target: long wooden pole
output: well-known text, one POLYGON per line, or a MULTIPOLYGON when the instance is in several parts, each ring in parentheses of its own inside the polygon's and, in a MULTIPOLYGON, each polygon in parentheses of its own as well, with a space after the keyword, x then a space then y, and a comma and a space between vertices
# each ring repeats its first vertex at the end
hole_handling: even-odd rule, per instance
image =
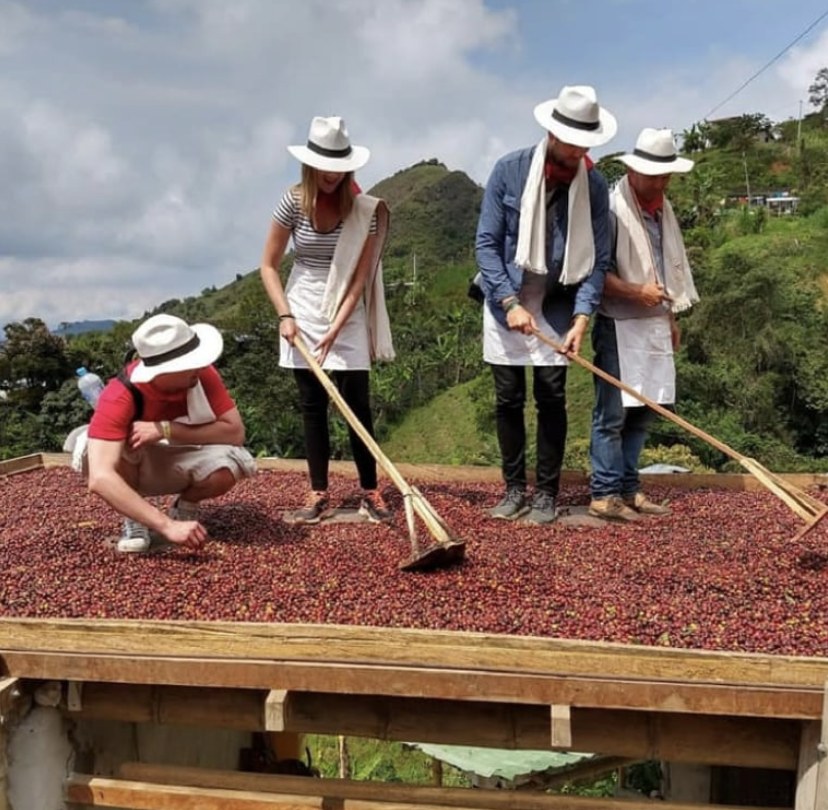
MULTIPOLYGON (((350 426, 360 437, 379 465, 389 477, 407 501, 420 516, 438 542, 442 544, 450 544, 453 540, 448 534, 443 521, 435 518, 436 514, 430 504, 426 504, 423 496, 408 484, 391 461, 381 449, 376 441, 362 424, 318 362, 300 336, 294 337, 295 346, 350 426)), ((416 537, 412 535, 412 543, 416 543, 416 537)))
POLYGON ((535 336, 555 350, 644 404, 660 415, 713 446, 724 454, 737 461, 750 473, 809 524, 828 510, 823 503, 785 482, 754 460, 740 453, 701 429, 693 425, 674 413, 578 355, 565 350, 563 346, 538 330, 534 330, 535 336))

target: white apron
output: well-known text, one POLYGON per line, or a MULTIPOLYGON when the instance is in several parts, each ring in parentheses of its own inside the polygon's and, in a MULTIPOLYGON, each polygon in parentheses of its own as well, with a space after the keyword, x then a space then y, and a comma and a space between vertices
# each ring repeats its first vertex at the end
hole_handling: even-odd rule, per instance
MULTIPOLYGON (((490 311, 488 304, 484 304, 483 313, 484 361, 490 364, 512 366, 564 366, 569 364, 568 359, 541 341, 534 335, 527 335, 500 325, 490 311)), ((546 285, 546 276, 524 270, 522 284, 519 296, 520 302, 533 316, 541 332, 559 344, 563 343, 563 337, 556 332, 542 314, 542 306, 546 285)))
MULTIPOLYGON (((330 270, 313 268, 298 264, 294 264, 284 292, 296 319, 296 324, 308 347, 312 350, 330 329, 330 321, 321 313, 320 308, 330 270)), ((371 370, 369 338, 364 300, 361 296, 353 312, 341 329, 323 364, 324 370, 371 370)), ((280 335, 279 366, 285 368, 309 368, 301 354, 280 335)))
MULTIPOLYGON (((615 323, 621 382, 659 404, 670 404, 675 402, 675 372, 669 315, 616 320, 615 323)), ((644 407, 643 403, 622 390, 622 402, 625 407, 644 407)))

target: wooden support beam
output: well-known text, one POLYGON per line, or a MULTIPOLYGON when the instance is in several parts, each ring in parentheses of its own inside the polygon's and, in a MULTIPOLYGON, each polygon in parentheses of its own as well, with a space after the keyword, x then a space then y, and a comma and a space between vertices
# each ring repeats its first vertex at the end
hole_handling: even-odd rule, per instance
MULTIPOLYGON (((539 794, 533 795, 524 792, 418 787, 376 783, 361 795, 342 796, 344 780, 304 779, 305 784, 296 786, 308 792, 288 794, 276 791, 278 782, 262 782, 286 778, 259 775, 219 772, 216 776, 225 786, 194 786, 192 777, 182 784, 166 784, 159 782, 119 780, 81 775, 70 777, 65 784, 65 799, 95 807, 126 807, 138 810, 322 810, 410 810, 444 810, 450 807, 456 810, 605 810, 617 807, 626 810, 652 810, 652 801, 596 799, 539 794), (263 788, 262 784, 273 785, 274 791, 263 788)), ((698 806, 671 802, 661 802, 658 810, 691 810, 698 806)), ((726 810, 722 805, 710 805, 710 810, 726 810)), ((731 805, 727 810, 746 810, 731 805)), ((191 772, 197 769, 178 769, 191 772)))
POLYGON ((282 690, 274 689, 269 692, 265 700, 264 715, 264 726, 266 731, 271 732, 284 732, 287 727, 286 722, 288 694, 287 690, 282 690))
POLYGON ((571 711, 569 706, 561 705, 552 705, 550 708, 550 723, 551 729, 550 747, 554 749, 571 750, 573 745, 572 740, 571 711))
MULTIPOLYGON (((548 749, 550 744, 550 707, 525 705, 295 692, 290 694, 290 710, 284 717, 285 731, 297 733, 343 734, 377 739, 473 745, 513 749, 548 749)), ((689 715, 575 708, 570 712, 571 749, 641 759, 654 759, 796 770, 800 725, 798 721, 689 715)), ((251 732, 265 730, 265 714, 262 710, 267 691, 136 686, 86 683, 82 710, 72 717, 232 728, 251 732)))
POLYGON ((828 680, 826 680, 823 701, 823 711, 821 723, 820 738, 817 750, 819 760, 817 769, 816 788, 816 810, 828 810, 828 680))
POLYGON ((11 710, 14 704, 22 692, 21 688, 20 679, 13 677, 0 677, 0 725, 2 725, 5 717, 11 710))
POLYGON ((360 664, 344 665, 318 662, 273 662, 256 659, 240 660, 165 657, 132 658, 122 655, 0 651, 0 665, 21 678, 74 680, 190 687, 232 687, 267 690, 277 688, 298 692, 333 692, 363 695, 386 694, 455 699, 621 709, 798 719, 821 718, 823 689, 809 686, 788 687, 632 680, 621 674, 617 678, 548 674, 539 676, 509 673, 379 666, 360 664))
POLYGON ((82 708, 82 702, 83 682, 77 681, 68 681, 66 697, 67 708, 69 712, 79 712, 82 708))

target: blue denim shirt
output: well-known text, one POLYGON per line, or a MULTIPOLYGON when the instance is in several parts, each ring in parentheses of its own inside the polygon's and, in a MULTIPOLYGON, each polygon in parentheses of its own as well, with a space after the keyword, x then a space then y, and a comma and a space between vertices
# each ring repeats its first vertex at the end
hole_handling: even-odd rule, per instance
MULTIPOLYGON (((476 258, 480 273, 480 284, 491 312, 501 325, 506 325, 506 317, 501 305, 503 299, 519 293, 522 281, 522 270, 514 264, 518 233, 521 199, 535 147, 529 147, 506 155, 497 162, 486 186, 476 236, 476 258)), ((562 271, 568 220, 568 197, 566 187, 558 189, 546 240, 547 260, 546 293, 543 304, 544 316, 559 334, 565 334, 575 313, 591 316, 599 304, 610 259, 609 212, 607 184, 600 172, 593 168, 588 173, 592 226, 594 241, 595 259, 592 271, 580 284, 564 286, 558 280, 562 271)))

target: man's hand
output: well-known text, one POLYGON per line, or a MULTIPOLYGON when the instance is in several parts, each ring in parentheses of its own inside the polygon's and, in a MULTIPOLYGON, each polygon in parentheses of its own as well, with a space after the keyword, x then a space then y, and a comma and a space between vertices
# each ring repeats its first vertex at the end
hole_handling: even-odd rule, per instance
POLYGON ((510 309, 506 314, 506 319, 509 329, 515 331, 519 331, 527 335, 533 334, 537 329, 537 325, 533 317, 529 311, 522 306, 518 305, 510 309))
POLYGON ((590 319, 585 315, 581 314, 575 316, 569 330, 564 338, 563 347, 566 354, 571 354, 576 355, 578 354, 590 319))
POLYGON ((157 443, 163 438, 163 434, 160 422, 135 421, 131 426, 128 441, 129 446, 131 450, 136 450, 146 445, 157 443))
POLYGON ((640 299, 641 303, 648 307, 653 307, 661 304, 665 302, 672 302, 672 297, 667 294, 663 285, 659 283, 646 283, 640 286, 640 299))
POLYGON ((189 548, 193 550, 197 550, 203 546, 208 537, 206 529, 197 521, 182 521, 170 520, 169 524, 164 529, 162 533, 169 542, 189 548))

